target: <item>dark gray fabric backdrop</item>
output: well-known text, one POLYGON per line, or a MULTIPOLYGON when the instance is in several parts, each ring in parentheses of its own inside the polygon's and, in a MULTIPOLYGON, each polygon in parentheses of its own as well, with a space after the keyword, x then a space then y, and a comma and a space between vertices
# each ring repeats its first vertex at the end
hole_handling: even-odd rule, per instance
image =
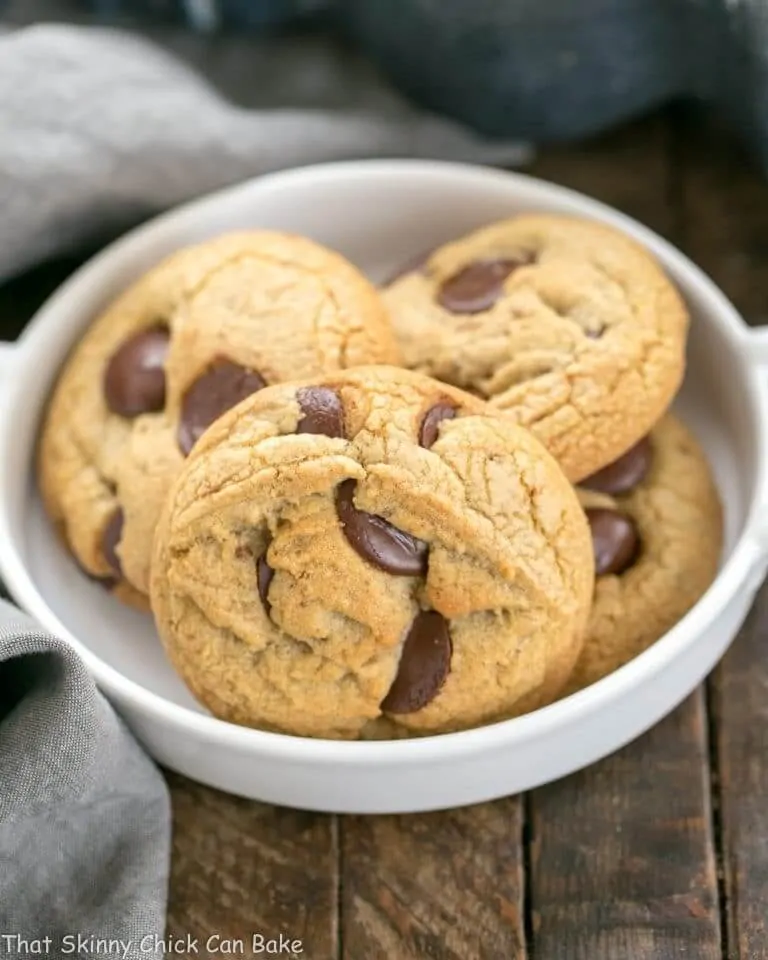
MULTIPOLYGON (((285 69, 279 69, 282 57, 268 54, 252 37, 309 24, 350 43, 418 105, 443 113, 487 135, 544 141, 575 138, 598 131, 670 99, 685 98, 711 104, 764 164, 768 166, 768 3, 764 0, 0 0, 10 18, 24 21, 52 17, 116 21, 156 30, 159 24, 187 25, 188 31, 227 34, 227 40, 217 39, 218 70, 228 71, 220 62, 231 57, 245 70, 250 59, 256 86, 299 96, 303 104, 328 90, 327 77, 318 75, 316 83, 297 80, 292 70, 300 61, 293 46, 285 69)), ((178 32, 166 31, 166 38, 192 52, 195 43, 178 32)), ((343 70, 332 85, 336 95, 354 95, 354 84, 343 84, 343 70)))

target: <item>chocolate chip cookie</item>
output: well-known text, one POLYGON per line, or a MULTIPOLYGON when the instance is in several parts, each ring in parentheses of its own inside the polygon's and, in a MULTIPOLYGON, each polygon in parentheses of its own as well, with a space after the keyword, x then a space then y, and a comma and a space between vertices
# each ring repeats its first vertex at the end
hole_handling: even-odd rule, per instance
POLYGON ((269 232, 246 232, 226 235, 176 253, 134 284, 92 325, 67 362, 54 393, 43 429, 39 461, 41 486, 46 506, 84 571, 114 589, 121 598, 143 605, 147 593, 153 531, 169 484, 204 431, 223 412, 266 385, 368 363, 398 362, 399 354, 378 291, 343 258, 305 238, 269 232))
POLYGON ((684 426, 669 414, 652 431, 621 458, 583 482, 579 494, 592 530, 597 577, 594 600, 585 645, 567 689, 569 693, 599 680, 642 652, 671 628, 700 598, 716 575, 722 540, 721 511, 717 491, 702 450, 684 426))
POLYGON ((489 226, 423 256, 388 283, 385 294, 407 366, 476 393, 535 433, 575 483, 613 461, 649 431, 668 407, 682 380, 688 316, 680 296, 651 256, 623 234, 592 221, 540 215, 524 216, 489 226))
POLYGON ((151 596, 158 627, 171 660, 196 697, 216 715, 236 723, 313 737, 350 738, 365 736, 381 717, 387 718, 395 733, 426 734, 460 729, 524 712, 552 700, 564 685, 581 650, 593 587, 592 543, 575 491, 535 437, 463 392, 417 374, 388 367, 371 367, 262 390, 220 419, 196 445, 169 494, 155 539, 151 596))

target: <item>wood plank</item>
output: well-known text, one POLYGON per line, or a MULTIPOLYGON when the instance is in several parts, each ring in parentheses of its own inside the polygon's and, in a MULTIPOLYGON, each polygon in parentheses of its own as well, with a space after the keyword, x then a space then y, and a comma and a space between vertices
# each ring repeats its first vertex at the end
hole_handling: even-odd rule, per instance
MULTIPOLYGON (((768 750, 764 731, 768 713, 768 662, 765 655, 765 638, 768 631, 768 586, 763 588, 744 628, 710 681, 710 696, 717 729, 714 757, 718 775, 723 877, 725 891, 728 956, 742 960, 768 959, 768 811, 764 800, 768 792, 768 750)), ((765 276, 768 271, 768 185, 764 176, 732 138, 680 119, 676 145, 683 171, 683 247, 718 283, 750 323, 768 323, 765 276)))
POLYGON ((338 955, 337 912, 338 890, 338 854, 336 821, 333 817, 293 810, 281 809, 229 796, 169 773, 173 810, 173 840, 167 936, 198 938, 199 957, 221 956, 223 941, 242 940, 243 951, 234 951, 241 957, 266 956, 254 948, 253 935, 260 934, 269 939, 284 936, 301 941, 303 952, 296 955, 318 960, 335 960, 338 955), (221 937, 206 949, 209 937, 221 937))
MULTIPOLYGON (((615 960, 620 957, 659 959, 687 956, 710 960, 720 957, 720 927, 707 761, 707 721, 702 691, 643 738, 603 762, 560 783, 535 791, 529 799, 531 841, 530 896, 533 938, 532 951, 537 960, 615 960)), ((665 115, 657 115, 588 144, 544 153, 533 172, 581 190, 624 211, 673 239, 679 231, 680 206, 674 202, 679 177, 671 162, 670 134, 665 115)))
POLYGON ((341 926, 344 960, 507 960, 522 960, 526 957, 523 910, 522 806, 518 799, 509 799, 459 810, 411 816, 347 817, 341 821, 343 868, 341 926))
POLYGON ((706 712, 701 689, 678 710, 637 742, 610 758, 559 783, 535 791, 531 797, 531 896, 535 960, 665 960, 680 957, 719 960, 721 953, 715 857, 711 834, 706 741, 706 712))
POLYGON ((719 772, 724 878, 727 904, 728 956, 742 960, 762 960, 768 956, 768 806, 765 799, 768 795, 768 749, 765 732, 768 725, 768 662, 765 655, 765 641, 768 634, 768 586, 764 586, 739 638, 726 656, 712 683, 712 700, 718 723, 717 750, 719 772))

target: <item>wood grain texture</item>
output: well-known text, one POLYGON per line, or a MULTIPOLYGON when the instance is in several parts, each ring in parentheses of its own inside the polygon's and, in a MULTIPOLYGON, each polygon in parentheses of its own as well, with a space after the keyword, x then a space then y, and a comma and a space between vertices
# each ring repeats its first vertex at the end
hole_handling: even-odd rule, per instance
POLYGON ((341 938, 343 960, 522 960, 526 958, 523 907, 522 803, 514 798, 459 810, 411 816, 348 817, 341 820, 342 856, 341 938))
POLYGON ((717 885, 709 799, 705 704, 701 689, 681 708, 634 744, 602 762, 559 783, 535 791, 531 797, 531 901, 535 960, 669 960, 680 957, 715 960, 721 956, 717 885))
MULTIPOLYGON (((768 632, 768 586, 763 587, 743 630, 709 682, 714 739, 721 834, 723 883, 726 901, 728 960, 760 960, 768 957, 768 769, 768 660, 765 643, 768 632)), ((716 280, 750 324, 768 324, 768 182, 732 142, 711 129, 680 123, 677 127, 676 150, 681 170, 682 246, 716 280)))
POLYGON ((768 664, 765 642, 768 631, 768 588, 766 584, 762 589, 744 628, 713 679, 711 702, 717 724, 717 759, 719 770, 720 814, 722 829, 724 883, 727 903, 728 957, 734 960, 761 960, 768 957, 768 785, 768 664))
POLYGON ((334 960, 338 955, 337 914, 338 887, 336 818, 300 811, 281 809, 229 796, 168 773, 173 805, 173 838, 168 925, 168 936, 192 936, 199 939, 202 958, 206 956, 204 946, 209 937, 218 935, 223 940, 243 939, 246 949, 240 957, 260 956, 253 952, 253 933, 274 939, 281 934, 303 941, 302 957, 311 960, 334 960))

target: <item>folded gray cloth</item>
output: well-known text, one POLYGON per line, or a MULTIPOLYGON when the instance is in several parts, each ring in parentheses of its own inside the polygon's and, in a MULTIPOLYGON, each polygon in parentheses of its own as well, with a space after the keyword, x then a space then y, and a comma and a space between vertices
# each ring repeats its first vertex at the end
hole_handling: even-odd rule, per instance
POLYGON ((16 958, 32 952, 54 957, 102 955, 107 957, 152 958, 162 954, 154 949, 154 938, 164 934, 170 832, 169 800, 163 779, 95 687, 92 679, 68 645, 45 633, 10 605, 0 600, 0 933, 0 957, 16 958), (97 939, 112 941, 110 949, 92 950, 97 939))
POLYGON ((399 101, 399 109, 376 115, 364 109, 359 89, 355 91, 356 111, 242 109, 229 104, 195 73, 163 51, 131 35, 105 30, 45 25, 0 34, 0 279, 62 249, 114 232, 162 208, 253 175, 301 164, 351 157, 414 156, 517 164, 528 152, 517 144, 486 142, 453 123, 418 113, 399 101))

